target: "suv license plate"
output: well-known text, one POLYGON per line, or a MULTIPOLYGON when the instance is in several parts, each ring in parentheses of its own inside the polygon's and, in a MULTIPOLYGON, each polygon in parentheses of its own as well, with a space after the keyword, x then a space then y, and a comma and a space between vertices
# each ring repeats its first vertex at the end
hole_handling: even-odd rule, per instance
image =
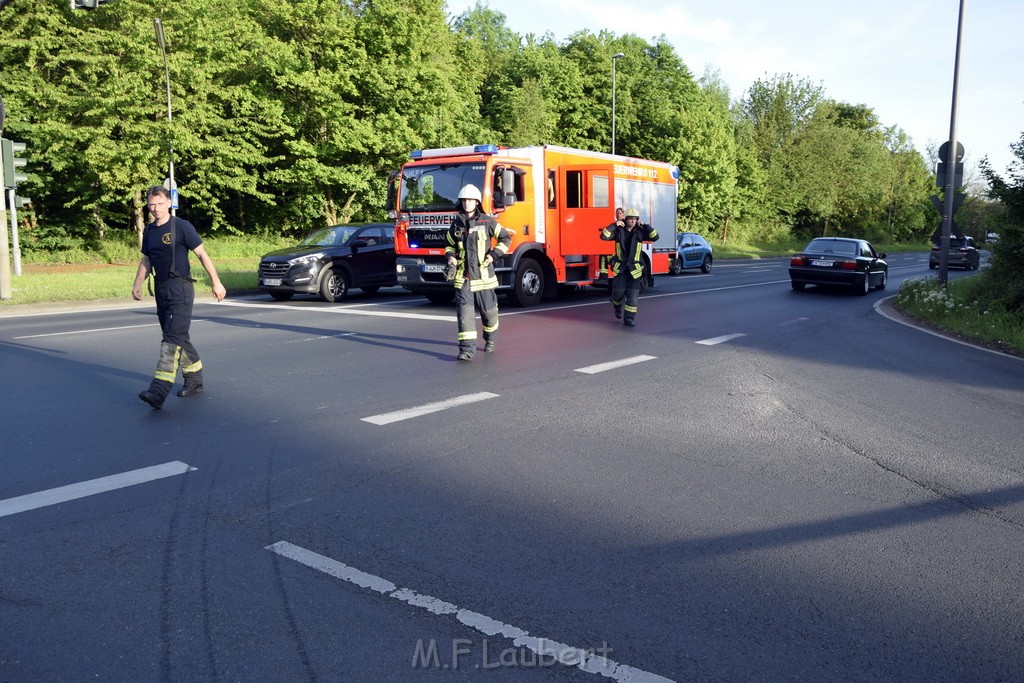
POLYGON ((422 267, 422 272, 427 273, 443 273, 445 269, 445 264, 424 264, 422 267))
POLYGON ((831 267, 834 265, 834 261, 822 260, 812 260, 810 264, 814 266, 831 267))
POLYGON ((264 278, 262 282, 263 286, 280 286, 282 283, 282 279, 278 278, 268 279, 264 278))

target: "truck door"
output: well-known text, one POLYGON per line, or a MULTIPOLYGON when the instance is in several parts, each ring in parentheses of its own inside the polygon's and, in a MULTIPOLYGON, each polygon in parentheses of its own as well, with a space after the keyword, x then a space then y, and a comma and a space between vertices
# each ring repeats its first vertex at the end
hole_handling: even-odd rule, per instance
POLYGON ((614 219, 615 195, 613 167, 609 165, 563 165, 558 168, 557 197, 560 254, 564 256, 577 255, 614 254, 614 243, 600 240, 600 230, 614 219))

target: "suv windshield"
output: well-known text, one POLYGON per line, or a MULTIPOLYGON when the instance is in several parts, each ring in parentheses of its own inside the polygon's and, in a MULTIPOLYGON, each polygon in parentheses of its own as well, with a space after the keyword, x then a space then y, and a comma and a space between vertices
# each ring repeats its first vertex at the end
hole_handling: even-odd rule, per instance
POLYGON ((453 211, 458 205, 458 195, 462 187, 467 184, 474 184, 478 189, 483 190, 485 165, 477 162, 469 163, 426 165, 406 167, 403 172, 400 183, 401 187, 400 205, 403 211, 453 211))
POLYGON ((300 244, 304 246, 339 246, 348 242, 356 232, 357 228, 346 227, 342 226, 335 226, 337 227, 324 228, 317 230, 305 238, 300 244))

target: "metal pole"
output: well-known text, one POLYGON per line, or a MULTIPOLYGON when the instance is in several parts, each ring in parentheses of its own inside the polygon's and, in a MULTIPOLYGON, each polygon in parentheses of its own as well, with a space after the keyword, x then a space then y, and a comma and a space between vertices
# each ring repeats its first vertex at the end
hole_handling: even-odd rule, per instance
POLYGON ((957 127, 959 72, 961 57, 961 46, 965 4, 965 0, 960 0, 955 55, 949 140, 946 158, 946 176, 944 190, 944 203, 940 247, 939 272, 938 276, 940 284, 944 286, 948 283, 948 254, 952 223, 957 159, 957 127))
POLYGON ((615 54, 611 56, 612 62, 612 77, 613 82, 612 93, 612 140, 611 151, 613 155, 616 153, 616 63, 617 59, 626 56, 621 52, 615 54))
MULTIPOLYGON (((0 299, 10 299, 12 296, 12 288, 10 264, 10 257, 7 228, 6 223, 6 201, 0 201, 0 299)), ((0 158, 0 187, 3 187, 4 183, 2 158, 0 158)), ((0 151, 0 156, 2 156, 2 151, 0 151)))
POLYGON ((10 212, 11 235, 13 254, 14 275, 18 276, 22 275, 20 246, 17 225, 17 214, 15 200, 16 193, 15 189, 10 189, 8 192, 10 212))
MULTIPOLYGON (((169 189, 172 193, 172 199, 176 199, 176 185, 174 175, 174 155, 173 142, 171 138, 172 111, 171 100, 171 93, 168 63, 166 45, 161 18, 154 18, 153 22, 156 33, 157 41, 162 53, 165 72, 167 106, 168 126, 168 142, 169 150, 168 171, 169 189)), ((176 215, 176 201, 172 202, 171 215, 176 215)))

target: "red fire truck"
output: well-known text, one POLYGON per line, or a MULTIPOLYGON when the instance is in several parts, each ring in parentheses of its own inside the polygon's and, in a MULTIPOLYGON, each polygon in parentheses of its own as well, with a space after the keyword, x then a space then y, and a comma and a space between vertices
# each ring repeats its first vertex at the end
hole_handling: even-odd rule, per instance
POLYGON ((495 264, 500 288, 515 305, 534 306, 544 297, 556 296, 560 287, 608 284, 602 265, 614 251, 614 243, 599 239, 600 230, 614 220, 615 207, 637 208, 641 221, 652 224, 660 233, 657 242, 645 246, 646 267, 651 274, 668 273, 670 255, 674 253, 678 168, 667 163, 547 145, 509 149, 488 144, 462 147, 417 150, 389 182, 388 208, 396 222, 397 283, 438 303, 452 301, 454 288, 444 277, 445 235, 458 207, 457 196, 463 185, 473 184, 483 192, 482 210, 492 214, 514 236, 508 253, 495 264))

